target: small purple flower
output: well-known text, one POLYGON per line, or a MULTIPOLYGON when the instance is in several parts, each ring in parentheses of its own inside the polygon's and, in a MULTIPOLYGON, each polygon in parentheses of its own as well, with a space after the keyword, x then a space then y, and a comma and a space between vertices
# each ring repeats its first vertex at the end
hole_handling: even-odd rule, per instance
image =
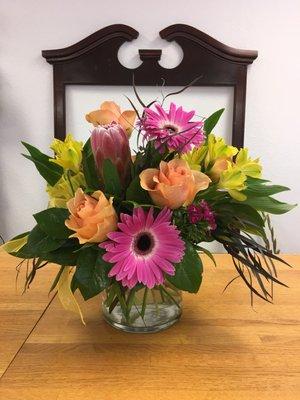
POLYGON ((189 222, 193 224, 194 224, 198 222, 202 219, 202 211, 200 207, 195 205, 196 204, 192 204, 187 208, 188 212, 189 222))
POLYGON ((190 223, 194 224, 200 221, 206 221, 208 224, 208 229, 211 230, 215 230, 217 226, 216 224, 214 211, 212 211, 208 204, 205 200, 202 200, 199 205, 192 204, 187 208, 189 221, 190 223))

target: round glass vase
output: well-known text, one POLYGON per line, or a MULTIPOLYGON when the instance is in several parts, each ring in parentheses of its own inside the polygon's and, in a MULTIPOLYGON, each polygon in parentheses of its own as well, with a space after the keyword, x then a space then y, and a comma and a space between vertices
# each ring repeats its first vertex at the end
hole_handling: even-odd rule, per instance
POLYGON ((130 290, 126 290, 117 283, 113 283, 103 294, 102 308, 105 321, 112 326, 120 330, 133 333, 147 333, 158 332, 168 328, 178 321, 182 312, 182 298, 181 291, 177 289, 172 285, 168 283, 149 289, 141 285, 139 285, 130 290))

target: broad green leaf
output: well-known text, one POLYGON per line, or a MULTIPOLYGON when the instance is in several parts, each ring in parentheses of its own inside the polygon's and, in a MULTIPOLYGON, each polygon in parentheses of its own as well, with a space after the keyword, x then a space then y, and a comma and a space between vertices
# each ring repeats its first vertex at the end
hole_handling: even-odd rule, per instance
POLYGON ((100 187, 99 176, 98 178, 97 171, 95 161, 91 146, 90 139, 88 139, 83 148, 82 157, 82 163, 83 171, 88 188, 92 191, 98 190, 100 187))
POLYGON ((270 183, 270 181, 265 179, 260 178, 256 178, 249 176, 247 178, 247 185, 258 184, 270 183))
POLYGON ((242 192, 248 197, 265 197, 274 195, 279 193, 282 192, 290 190, 290 189, 284 186, 276 185, 271 185, 267 186, 261 186, 259 187, 255 186, 249 187, 245 190, 242 192))
POLYGON ((54 186, 58 182, 61 177, 63 173, 63 168, 55 163, 49 161, 50 157, 46 155, 41 152, 36 148, 27 143, 23 142, 22 143, 26 148, 30 154, 30 156, 23 154, 24 157, 32 161, 35 165, 37 169, 40 174, 47 182, 50 186, 54 186))
POLYGON ((132 201, 139 204, 146 204, 148 205, 152 203, 151 199, 147 191, 146 191, 142 188, 140 184, 140 180, 139 176, 136 176, 132 181, 129 186, 126 192, 126 200, 128 201, 132 201))
POLYGON ((203 269, 202 262, 196 250, 190 243, 186 242, 185 254, 182 261, 175 265, 175 276, 167 276, 167 280, 173 284, 176 288, 193 293, 199 292, 198 291, 202 281, 202 275, 203 269))
POLYGON ((237 202, 226 202, 215 205, 215 209, 220 220, 225 221, 229 218, 229 223, 231 219, 238 219, 245 223, 249 222, 259 227, 264 227, 264 220, 256 209, 248 204, 245 204, 245 200, 243 203, 237 202))
POLYGON ((105 192, 112 195, 119 196, 121 195, 122 189, 118 172, 116 167, 112 162, 110 159, 105 159, 103 163, 103 174, 104 180, 105 192))
POLYGON ((36 225, 29 234, 27 243, 17 252, 12 255, 22 258, 30 258, 41 257, 43 260, 43 255, 48 252, 58 249, 63 244, 63 240, 54 239, 50 237, 44 232, 36 225))
POLYGON ((263 211, 272 214, 283 214, 293 209, 297 205, 293 205, 279 201, 271 197, 252 197, 254 198, 249 198, 244 202, 259 211, 263 211))
POLYGON ((104 251, 98 248, 90 247, 82 250, 79 254, 76 266, 76 271, 74 276, 76 280, 76 284, 85 300, 87 300, 95 296, 101 292, 110 285, 111 281, 108 275, 109 270, 112 268, 112 264, 105 262, 102 258, 104 251))
POLYGON ((215 112, 206 119, 204 123, 204 129, 207 136, 210 134, 218 122, 225 109, 223 108, 221 109, 220 109, 215 112))
POLYGON ((243 223, 241 222, 240 224, 236 224, 235 227, 244 232, 245 232, 262 237, 262 238, 266 238, 266 234, 264 229, 265 228, 254 225, 253 225, 250 223, 245 222, 243 223))
POLYGON ((284 186, 278 185, 264 185, 265 181, 259 179, 253 180, 249 180, 249 177, 246 182, 247 187, 248 188, 242 192, 248 197, 258 197, 256 196, 263 197, 271 196, 273 195, 281 192, 290 190, 289 188, 284 186))
POLYGON ((81 247, 76 239, 70 239, 65 242, 57 249, 50 252, 45 253, 41 255, 42 258, 47 261, 61 265, 70 266, 75 266, 77 262, 78 256, 78 249, 81 247))
POLYGON ((197 245, 197 250, 200 251, 201 251, 210 258, 214 265, 215 266, 217 266, 215 259, 213 255, 210 251, 203 247, 199 245, 197 245))
POLYGON ((45 210, 33 215, 40 229, 44 232, 49 236, 55 239, 67 239, 73 232, 65 226, 65 221, 69 216, 69 210, 62 208, 49 208, 45 210))

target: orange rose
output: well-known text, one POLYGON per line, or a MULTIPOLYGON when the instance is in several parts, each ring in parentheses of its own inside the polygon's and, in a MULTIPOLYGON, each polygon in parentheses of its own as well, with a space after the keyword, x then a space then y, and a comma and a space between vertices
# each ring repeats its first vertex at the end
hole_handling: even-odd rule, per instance
POLYGON ((191 170, 187 162, 182 159, 174 159, 168 162, 161 161, 159 169, 152 168, 144 170, 140 175, 141 187, 148 191, 154 203, 155 204, 162 207, 165 206, 174 209, 191 204, 199 191, 206 189, 211 181, 209 177, 200 171, 191 170))
POLYGON ((128 135, 129 137, 133 129, 136 116, 136 112, 131 110, 126 110, 121 113, 121 109, 117 104, 112 101, 105 101, 100 105, 100 109, 91 112, 86 115, 86 120, 91 123, 96 127, 100 125, 106 125, 115 122, 121 125, 128 135))
POLYGON ((75 193, 75 197, 67 202, 67 206, 71 214, 69 218, 65 221, 65 225, 70 229, 76 232, 69 237, 78 237, 80 245, 88 242, 98 243, 103 241, 107 238, 107 234, 112 231, 116 230, 117 226, 117 215, 112 204, 112 197, 108 200, 101 191, 96 191, 90 196, 84 193, 80 187, 75 193))

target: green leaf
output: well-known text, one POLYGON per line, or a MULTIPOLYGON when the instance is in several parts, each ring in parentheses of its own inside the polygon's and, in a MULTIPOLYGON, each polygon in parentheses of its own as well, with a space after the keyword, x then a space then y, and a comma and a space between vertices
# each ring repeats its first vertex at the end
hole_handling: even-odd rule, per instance
POLYGON ((50 161, 50 157, 46 155, 41 152, 36 148, 27 143, 23 142, 22 143, 26 148, 30 154, 30 156, 23 154, 24 157, 32 161, 35 165, 37 169, 40 174, 47 182, 50 186, 54 186, 58 182, 61 177, 63 173, 63 168, 60 166, 50 161))
POLYGON ((129 186, 126 192, 126 200, 128 201, 132 201, 139 204, 148 204, 146 205, 152 204, 152 202, 148 192, 143 189, 140 184, 140 180, 139 176, 136 176, 132 181, 129 186))
POLYGON ((220 109, 215 112, 206 119, 204 123, 204 129, 207 136, 210 134, 218 122, 225 109, 223 108, 221 109, 220 109))
POLYGON ((65 224, 65 220, 69 217, 69 210, 62 208, 48 208, 48 209, 33 215, 40 229, 44 232, 49 236, 55 239, 67 239, 73 232, 67 228, 65 224))
POLYGON ((50 237, 36 225, 32 230, 29 235, 27 243, 16 253, 14 255, 18 257, 25 258, 32 258, 39 257, 43 258, 43 254, 57 249, 62 246, 63 240, 54 239, 50 237))
POLYGON ((187 242, 185 242, 186 245, 185 254, 182 261, 175 265, 176 272, 174 276, 167 276, 167 280, 175 286, 176 288, 193 293, 199 292, 198 291, 202 281, 202 275, 203 269, 202 262, 198 254, 193 245, 187 242))
POLYGON ((283 214, 293 209, 297 205, 293 205, 279 201, 271 197, 255 197, 251 198, 247 198, 244 202, 259 211, 262 211, 273 214, 283 214))
POLYGON ((232 201, 234 202, 225 202, 215 206, 216 213, 217 211, 218 218, 225 222, 229 216, 229 223, 233 219, 238 219, 245 223, 249 222, 259 227, 264 227, 264 220, 256 209, 252 205, 246 204, 244 200, 243 203, 232 201))
POLYGON ((80 247, 80 246, 77 239, 69 239, 69 240, 63 243, 62 246, 55 250, 42 254, 41 257, 44 260, 61 265, 68 266, 75 266, 77 262, 78 256, 78 252, 77 252, 80 247))
POLYGON ((92 191, 98 190, 100 187, 99 176, 98 178, 97 171, 95 161, 91 146, 90 139, 88 139, 83 148, 82 155, 82 163, 83 171, 88 188, 92 191))
POLYGON ((245 222, 241 222, 241 223, 234 224, 236 228, 244 232, 250 233, 250 234, 262 237, 263 239, 267 237, 266 236, 265 229, 262 227, 256 226, 250 223, 245 222))
POLYGON ((49 295, 56 287, 58 282, 63 271, 66 266, 62 265, 59 270, 56 276, 55 277, 53 282, 49 290, 49 295))
POLYGON ((202 251, 205 254, 210 258, 214 265, 215 266, 217 266, 215 259, 213 255, 210 251, 203 247, 199 245, 197 245, 197 249, 198 251, 202 251))
POLYGON ((109 270, 112 268, 112 264, 105 262, 102 258, 104 251, 96 247, 90 247, 78 253, 79 254, 76 266, 77 266, 76 271, 74 275, 78 287, 84 299, 87 300, 95 296, 101 292, 110 285, 111 281, 108 275, 109 270))
POLYGON ((251 179, 250 181, 248 177, 246 184, 247 184, 247 189, 242 192, 248 197, 258 197, 256 196, 263 197, 271 196, 273 195, 281 192, 290 190, 289 188, 284 186, 278 185, 264 185, 265 181, 258 179, 251 179))
POLYGON ((110 159, 105 159, 103 163, 103 174, 104 180, 105 192, 112 195, 119 196, 121 195, 122 189, 118 172, 116 167, 112 162, 110 159))

